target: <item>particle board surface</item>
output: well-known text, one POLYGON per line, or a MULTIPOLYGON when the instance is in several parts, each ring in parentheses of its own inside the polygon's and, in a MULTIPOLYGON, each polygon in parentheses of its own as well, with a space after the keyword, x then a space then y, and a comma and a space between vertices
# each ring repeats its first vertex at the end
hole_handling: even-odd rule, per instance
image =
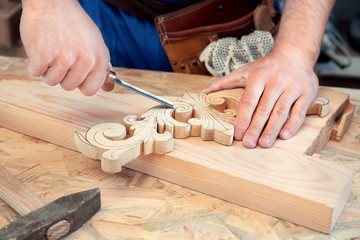
MULTIPOLYGON (((258 149, 252 150, 244 149, 239 141, 230 147, 222 146, 212 142, 204 142, 198 138, 191 138, 184 140, 175 140, 175 149, 172 153, 160 156, 158 155, 142 156, 129 163, 127 167, 236 203, 323 232, 330 232, 347 200, 349 193, 352 171, 345 167, 306 156, 318 151, 325 145, 331 134, 331 130, 335 120, 345 108, 348 101, 348 95, 322 89, 319 94, 329 96, 331 104, 330 114, 324 118, 309 117, 297 135, 288 141, 277 141, 272 149, 258 149)), ((29 86, 0 83, 0 125, 4 127, 75 150, 73 135, 75 130, 83 130, 98 122, 111 121, 120 121, 124 115, 134 114, 139 115, 152 106, 157 105, 140 96, 105 93, 89 98, 76 93, 67 93, 59 89, 40 86, 29 86)))

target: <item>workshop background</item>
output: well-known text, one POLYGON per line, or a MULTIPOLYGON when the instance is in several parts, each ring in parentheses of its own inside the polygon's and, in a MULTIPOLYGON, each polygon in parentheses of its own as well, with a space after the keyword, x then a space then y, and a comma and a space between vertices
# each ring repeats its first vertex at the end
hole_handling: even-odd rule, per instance
MULTIPOLYGON (((335 4, 331 18, 329 22, 320 57, 315 69, 320 81, 321 85, 344 87, 360 88, 360 0, 338 0, 335 4)), ((0 0, 0 55, 4 56, 23 57, 27 56, 20 40, 19 27, 21 12, 21 0, 0 0)))

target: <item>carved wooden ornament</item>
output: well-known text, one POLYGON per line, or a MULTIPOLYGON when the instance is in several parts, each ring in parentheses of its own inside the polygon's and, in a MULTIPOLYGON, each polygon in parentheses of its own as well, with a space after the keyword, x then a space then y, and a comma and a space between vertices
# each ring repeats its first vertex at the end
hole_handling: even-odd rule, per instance
MULTIPOLYGON (((133 115, 127 116, 123 119, 124 125, 117 123, 100 123, 93 126, 86 131, 75 131, 75 143, 80 152, 91 158, 101 160, 101 167, 104 172, 120 172, 123 165, 139 156, 142 153, 146 155, 151 153, 164 154, 173 151, 174 147, 173 137, 180 139, 190 137, 200 137, 205 141, 211 140, 224 145, 230 146, 233 142, 234 128, 233 124, 235 117, 238 102, 243 92, 243 89, 230 89, 209 94, 201 93, 194 93, 186 92, 183 96, 174 103, 174 108, 169 108, 162 106, 157 106, 150 109, 141 115, 139 119, 133 115)), ((315 101, 312 107, 312 114, 325 115, 321 113, 328 107, 328 103, 323 104, 323 100, 319 101, 315 101)))

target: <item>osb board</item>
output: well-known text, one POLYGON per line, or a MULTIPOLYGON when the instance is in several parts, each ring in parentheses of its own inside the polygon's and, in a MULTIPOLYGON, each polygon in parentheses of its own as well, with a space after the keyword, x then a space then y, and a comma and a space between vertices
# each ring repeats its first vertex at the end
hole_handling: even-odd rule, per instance
MULTIPOLYGON (((134 239, 210 240, 223 239, 272 240, 310 240, 315 239, 330 240, 351 239, 360 236, 360 171, 356 173, 353 180, 351 196, 334 229, 330 235, 311 230, 221 199, 209 196, 148 175, 125 168, 120 174, 107 174, 101 171, 99 161, 94 161, 74 151, 8 130, 0 127, 0 163, 15 175, 35 193, 48 203, 62 196, 100 186, 101 191, 102 207, 100 211, 77 231, 63 239, 70 240, 97 240, 134 239)), ((345 166, 351 166, 355 171, 360 169, 360 142, 354 137, 360 134, 360 108, 358 108, 351 129, 345 135, 346 142, 332 142, 331 150, 327 146, 320 156, 330 162, 338 162, 345 166), (340 144, 345 146, 341 149, 335 148, 340 144)), ((0 200, 0 227, 4 226, 19 216, 0 200)))
MULTIPOLYGON (((278 141, 272 149, 266 150, 262 149, 250 150, 244 149, 240 143, 235 143, 231 148, 208 142, 204 142, 197 138, 175 141, 175 152, 162 156, 152 155, 138 158, 126 166, 194 189, 309 227, 324 232, 330 231, 346 202, 350 187, 351 177, 351 171, 346 168, 309 157, 303 153, 311 153, 321 148, 326 142, 331 133, 331 127, 336 115, 340 114, 346 104, 348 96, 343 94, 325 91, 320 93, 329 98, 331 103, 330 114, 325 118, 307 118, 306 122, 297 135, 289 141, 278 141)), ((137 95, 128 95, 100 94, 91 98, 87 98, 74 93, 66 93, 61 90, 54 88, 23 86, 0 83, 0 125, 23 133, 73 149, 73 131, 86 128, 96 123, 106 121, 119 121, 125 115, 135 114, 139 115, 154 104, 137 95)))

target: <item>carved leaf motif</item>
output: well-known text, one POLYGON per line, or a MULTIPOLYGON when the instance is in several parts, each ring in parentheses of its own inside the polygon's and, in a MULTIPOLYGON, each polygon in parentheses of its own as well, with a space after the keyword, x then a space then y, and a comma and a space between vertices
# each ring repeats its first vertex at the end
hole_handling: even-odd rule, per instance
MULTIPOLYGON (((135 116, 128 116, 124 118, 124 125, 117 123, 99 123, 90 128, 86 132, 78 130, 75 134, 75 143, 79 150, 88 157, 101 160, 102 169, 107 172, 117 172, 121 171, 121 167, 141 154, 149 154, 153 153, 162 154, 170 152, 174 149, 174 144, 173 137, 178 138, 183 138, 200 136, 204 141, 212 140, 218 143, 229 146, 233 143, 234 128, 233 124, 239 99, 243 93, 243 89, 230 89, 209 94, 201 93, 194 93, 186 92, 183 97, 176 101, 172 109, 161 106, 157 106, 148 110, 140 116, 140 120, 135 116)), ((321 103, 324 108, 324 99, 318 99, 317 104, 321 103)))
MULTIPOLYGON (((75 134, 75 143, 80 151, 88 157, 101 160, 102 169, 107 172, 117 172, 121 171, 121 167, 141 154, 149 154, 154 153, 163 154, 172 151, 174 148, 173 136, 176 138, 186 138, 192 136, 199 136, 204 140, 212 140, 225 145, 231 145, 233 140, 233 134, 234 130, 233 123, 235 114, 234 110, 226 110, 226 105, 221 108, 225 110, 218 111, 210 105, 211 99, 220 99, 219 94, 211 94, 208 96, 204 93, 190 93, 186 92, 182 98, 177 100, 174 104, 174 108, 172 109, 161 106, 157 106, 148 110, 140 116, 140 120, 135 116, 128 116, 124 118, 124 125, 117 123, 99 123, 90 128, 86 132, 78 130, 75 134)), ((234 99, 230 101, 236 101, 238 95, 234 94, 230 94, 226 96, 234 99)), ((223 100, 224 103, 229 100, 223 100)))
POLYGON ((233 140, 234 128, 233 123, 235 116, 235 111, 227 111, 221 112, 212 107, 210 103, 207 100, 207 95, 204 93, 194 93, 186 92, 182 98, 177 101, 182 102, 192 105, 194 109, 193 117, 187 121, 191 124, 191 136, 200 136, 204 141, 210 140, 214 140, 214 141, 224 145, 231 145, 233 140))

